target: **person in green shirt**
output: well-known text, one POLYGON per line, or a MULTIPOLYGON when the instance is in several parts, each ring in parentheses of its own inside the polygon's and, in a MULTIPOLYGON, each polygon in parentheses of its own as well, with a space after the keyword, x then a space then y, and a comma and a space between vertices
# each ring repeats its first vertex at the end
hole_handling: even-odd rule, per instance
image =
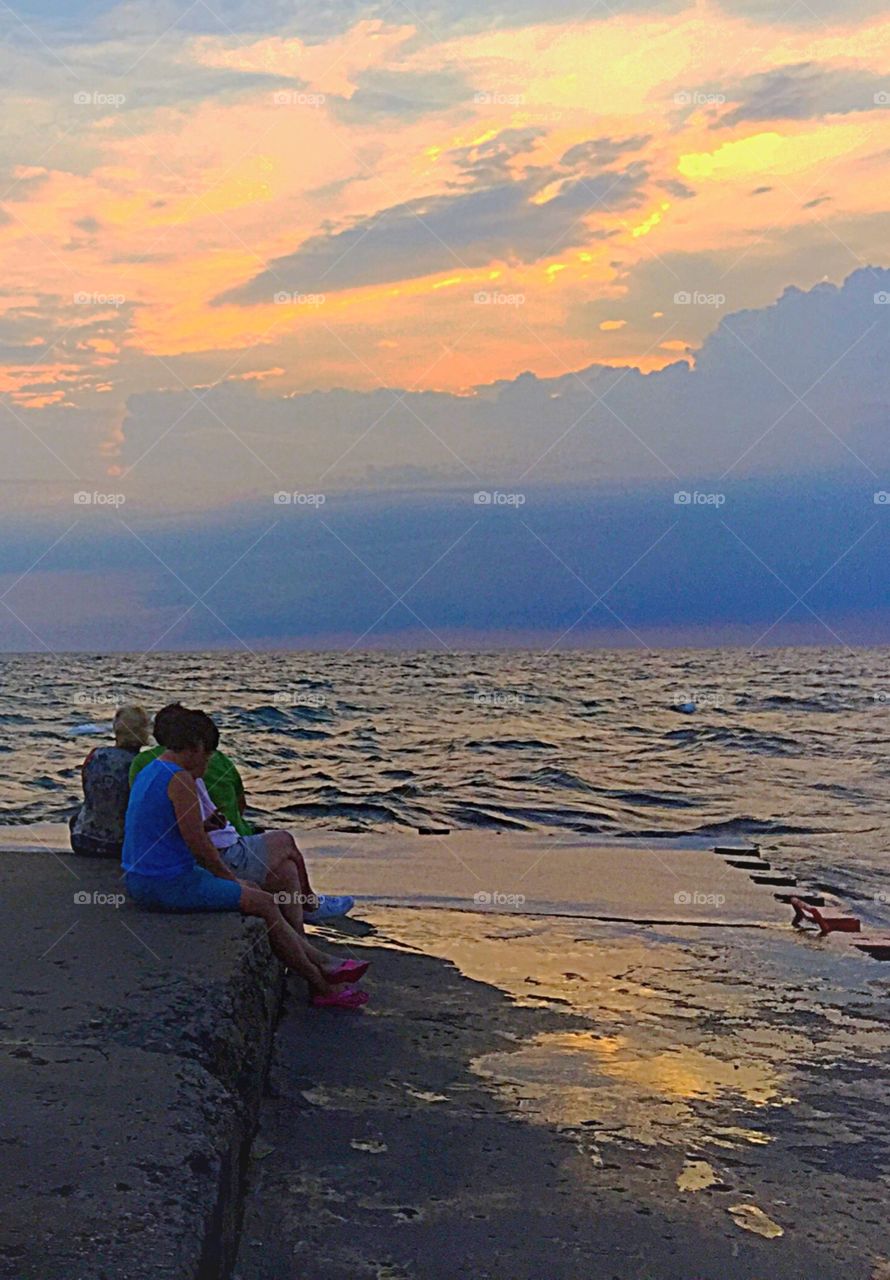
MULTIPOLYGON (((222 858, 236 875, 265 887, 269 867, 256 850, 261 845, 265 853, 292 862, 299 880, 303 920, 313 924, 349 913, 354 905, 353 897, 316 894, 311 885, 303 856, 290 833, 283 830, 259 831, 244 817, 246 798, 243 782, 236 766, 219 748, 219 731, 212 718, 201 712, 192 712, 204 718, 213 749, 203 775, 203 785, 217 811, 216 819, 204 824, 206 829, 225 827, 229 832, 222 858)), ((153 733, 159 746, 139 751, 130 767, 129 781, 131 788, 140 771, 168 750, 164 742, 164 724, 180 716, 184 709, 178 702, 161 709, 154 718, 153 733)))
MULTIPOLYGON (((244 816, 243 811, 246 806, 244 785, 237 768, 231 759, 217 748, 211 756, 204 777, 204 781, 211 798, 216 806, 232 824, 240 835, 255 835, 255 828, 244 816)), ((146 748, 137 754, 130 767, 129 778, 131 788, 136 777, 142 769, 167 749, 160 744, 155 747, 146 748)))

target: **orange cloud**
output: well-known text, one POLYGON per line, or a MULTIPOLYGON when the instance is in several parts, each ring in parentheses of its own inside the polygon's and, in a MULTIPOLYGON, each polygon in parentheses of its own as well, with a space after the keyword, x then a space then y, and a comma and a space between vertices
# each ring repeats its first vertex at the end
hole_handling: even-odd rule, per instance
MULTIPOLYGON (((722 129, 713 105, 681 109, 676 96, 806 58, 890 68, 890 20, 844 21, 814 29, 734 18, 715 6, 699 3, 669 17, 636 14, 459 36, 436 43, 418 26, 366 20, 328 41, 310 44, 289 36, 183 39, 179 56, 199 67, 284 77, 284 101, 273 86, 230 97, 84 120, 76 139, 90 159, 72 171, 33 164, 15 170, 23 198, 7 204, 11 220, 0 228, 0 261, 9 297, 27 294, 47 314, 42 339, 51 346, 69 322, 76 332, 86 319, 66 311, 75 295, 124 297, 129 311, 117 334, 84 334, 79 355, 66 345, 64 360, 29 333, 36 365, 5 367, 0 388, 24 404, 100 393, 109 398, 187 378, 277 379, 286 388, 376 385, 377 380, 459 389, 531 368, 548 375, 604 359, 653 369, 688 344, 660 338, 661 300, 633 295, 634 271, 685 254, 749 254, 767 235, 792 233, 842 207, 845 216, 867 217, 886 205, 882 166, 863 167, 863 159, 890 145, 890 111, 815 122, 775 122, 722 129), (577 221, 587 231, 581 247, 546 246, 539 262, 508 252, 473 271, 457 265, 416 280, 346 289, 314 305, 216 306, 213 300, 318 234, 412 200, 440 196, 469 181, 454 153, 524 128, 530 136, 489 182, 519 180, 535 169, 555 175, 533 198, 545 204, 561 192, 560 159, 571 147, 595 137, 644 138, 635 157, 646 166, 645 202, 630 214, 607 213, 593 200, 577 221), (420 76, 459 66, 472 90, 467 99, 428 117, 345 121, 332 99, 349 99, 369 71, 386 67, 420 76), (620 303, 623 319, 585 319, 585 307, 620 303), (816 213, 803 210, 820 182, 835 202, 816 213), (474 292, 513 294, 514 302, 474 303, 474 292), (747 199, 754 184, 774 187, 760 205, 747 199), (100 225, 95 234, 75 234, 75 224, 89 217, 100 225), (663 186, 682 179, 695 198, 676 196, 663 186), (57 392, 27 390, 46 381, 60 383, 57 392), (324 100, 300 101, 303 91, 324 100)), ((777 240, 775 293, 786 284, 777 240)))

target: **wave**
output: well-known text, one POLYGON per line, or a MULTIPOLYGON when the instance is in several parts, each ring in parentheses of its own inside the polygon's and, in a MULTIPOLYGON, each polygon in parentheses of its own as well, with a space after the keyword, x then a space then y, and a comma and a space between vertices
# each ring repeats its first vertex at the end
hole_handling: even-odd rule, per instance
POLYGON ((379 803, 338 801, 308 801, 300 803, 293 803, 276 811, 274 816, 298 819, 319 819, 332 822, 343 819, 357 820, 374 825, 385 823, 399 824, 400 820, 398 813, 390 807, 379 803))
POLYGON ((692 798, 685 798, 673 793, 650 791, 638 791, 606 790, 603 794, 630 804, 670 809, 697 808, 698 802, 692 798))
POLYGON ((251 709, 238 706, 226 708, 222 714, 224 720, 232 719, 237 725, 249 729, 254 728, 278 728, 285 729, 296 721, 329 721, 333 718, 332 713, 326 705, 317 705, 313 703, 294 701, 278 705, 264 704, 251 709))
POLYGON ((477 805, 466 803, 459 803, 448 808, 449 819, 460 825, 493 829, 510 829, 520 831, 529 829, 529 824, 520 820, 509 817, 502 811, 492 811, 477 805))
POLYGON ((740 725, 735 727, 719 728, 700 726, 672 730, 664 734, 665 739, 674 743, 701 746, 720 746, 768 755, 796 755, 805 751, 805 744, 793 737, 763 732, 752 727, 740 725))
POLYGON ((872 700, 887 653, 793 650, 757 654, 713 650, 672 654, 617 652, 444 655, 348 654, 141 655, 138 661, 89 655, 0 658, 1 822, 64 821, 80 793, 78 770, 86 751, 104 740, 70 738, 66 731, 75 721, 110 717, 109 695, 138 698, 153 707, 177 695, 217 716, 225 749, 240 767, 258 820, 362 830, 440 825, 486 830, 563 832, 605 839, 763 840, 780 848, 776 864, 807 866, 825 859, 832 878, 855 880, 860 866, 866 898, 882 880, 883 851, 890 839, 890 713, 872 700), (678 690, 714 691, 695 716, 677 718, 670 711, 678 690), (522 700, 484 705, 472 696, 481 690, 522 692, 522 700), (85 690, 102 697, 101 704, 80 704, 85 690))
MULTIPOLYGON (((772 710, 823 713, 836 713, 855 709, 857 702, 856 698, 844 699, 838 697, 837 691, 826 691, 823 695, 814 697, 804 697, 781 693, 761 696, 740 694, 735 705, 740 709, 768 711, 772 710)), ((862 692, 860 688, 858 702, 862 706, 862 692)))
POLYGON ((681 833, 686 835, 719 838, 729 835, 762 835, 766 836, 809 835, 824 833, 831 829, 813 824, 798 824, 785 821, 740 816, 733 818, 705 823, 681 833))
POLYGON ((507 775, 507 780, 531 785, 585 791, 595 791, 594 787, 578 775, 566 769, 551 767, 543 767, 529 772, 507 775))

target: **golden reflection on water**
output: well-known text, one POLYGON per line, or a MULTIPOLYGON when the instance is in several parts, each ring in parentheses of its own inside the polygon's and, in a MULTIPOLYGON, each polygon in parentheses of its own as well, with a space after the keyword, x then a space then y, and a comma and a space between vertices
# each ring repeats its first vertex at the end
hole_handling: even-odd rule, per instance
MULTIPOLYGON (((840 1255, 854 1247, 862 1226, 881 1241, 884 1226, 877 1194, 859 1213, 859 1193, 848 1179, 802 1163, 801 1150, 821 1151, 829 1140, 854 1148, 869 1136, 839 1119, 822 1086, 843 1063, 875 1063, 876 1078, 863 1095, 873 1114, 880 1114, 882 1069, 890 1037, 874 1008, 882 983, 838 955, 812 951, 790 932, 627 926, 582 920, 483 916, 464 911, 367 909, 365 916, 378 930, 375 941, 449 960, 468 978, 500 989, 515 1005, 547 1011, 547 1018, 464 1017, 491 1047, 468 1064, 526 1123, 547 1126, 567 1145, 565 1169, 592 1198, 606 1194, 737 1240, 758 1238, 769 1248, 779 1247, 802 1221, 811 1235, 840 1255), (821 1205, 840 1205, 810 1223, 810 1175, 821 1205), (796 1106, 798 1090, 807 1106, 796 1106)), ((470 986, 449 994, 448 1019, 462 1016, 461 1001, 475 998, 470 986)), ((870 1280, 890 1280, 890 1264, 872 1248, 870 1280)), ((446 1087, 451 1105, 460 1100, 446 1087)))
POLYGON ((642 1094, 651 1094, 668 1099, 715 1098, 726 1093, 737 1094, 756 1106, 763 1106, 779 1096, 779 1078, 776 1072, 758 1063, 737 1063, 694 1048, 680 1047, 661 1051, 651 1048, 642 1054, 640 1043, 629 1036, 591 1038, 581 1033, 562 1033, 538 1036, 536 1046, 546 1053, 586 1053, 591 1055, 596 1073, 629 1082, 642 1094))
POLYGON ((745 1111, 752 1120, 759 1108, 794 1101, 782 1091, 782 1076, 779 1067, 757 1061, 739 1065, 719 1055, 731 1046, 726 1040, 715 1041, 710 1052, 687 1047, 661 1049, 642 1037, 625 1036, 599 1039, 584 1032, 542 1034, 513 1052, 488 1053, 470 1064, 475 1072, 511 1091, 522 1113, 553 1125, 590 1126, 599 1141, 622 1139, 649 1145, 687 1146, 692 1143, 731 1146, 741 1142, 765 1142, 769 1139, 754 1127, 721 1125, 692 1104, 699 1102, 723 1103, 719 1113, 745 1111))
POLYGON ((592 1024, 539 1034, 508 1049, 486 1054, 469 1064, 475 1072, 511 1094, 521 1114, 543 1123, 581 1127, 595 1141, 632 1141, 648 1145, 729 1147, 770 1141, 757 1126, 764 1109, 792 1104, 790 1064, 812 1055, 812 1042, 782 1027, 757 1021, 758 993, 715 961, 722 959, 715 948, 657 937, 642 929, 619 932, 588 921, 487 919, 461 912, 412 911, 399 914, 399 941, 452 961, 467 977, 497 986, 522 1005, 544 1007, 592 1024))

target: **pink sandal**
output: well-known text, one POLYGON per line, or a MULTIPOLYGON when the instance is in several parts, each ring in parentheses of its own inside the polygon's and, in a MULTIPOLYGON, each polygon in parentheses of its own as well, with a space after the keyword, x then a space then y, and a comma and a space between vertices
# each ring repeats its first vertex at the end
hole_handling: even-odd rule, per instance
POLYGON ((311 999, 311 1006, 319 1008, 332 1008, 348 1010, 356 1010, 365 1005, 369 999, 368 993, 351 986, 346 986, 330 994, 314 994, 311 999))
POLYGON ((348 958, 333 969, 326 972, 325 977, 329 984, 337 984, 351 982, 356 982, 362 978, 369 968, 370 961, 360 961, 348 958))

